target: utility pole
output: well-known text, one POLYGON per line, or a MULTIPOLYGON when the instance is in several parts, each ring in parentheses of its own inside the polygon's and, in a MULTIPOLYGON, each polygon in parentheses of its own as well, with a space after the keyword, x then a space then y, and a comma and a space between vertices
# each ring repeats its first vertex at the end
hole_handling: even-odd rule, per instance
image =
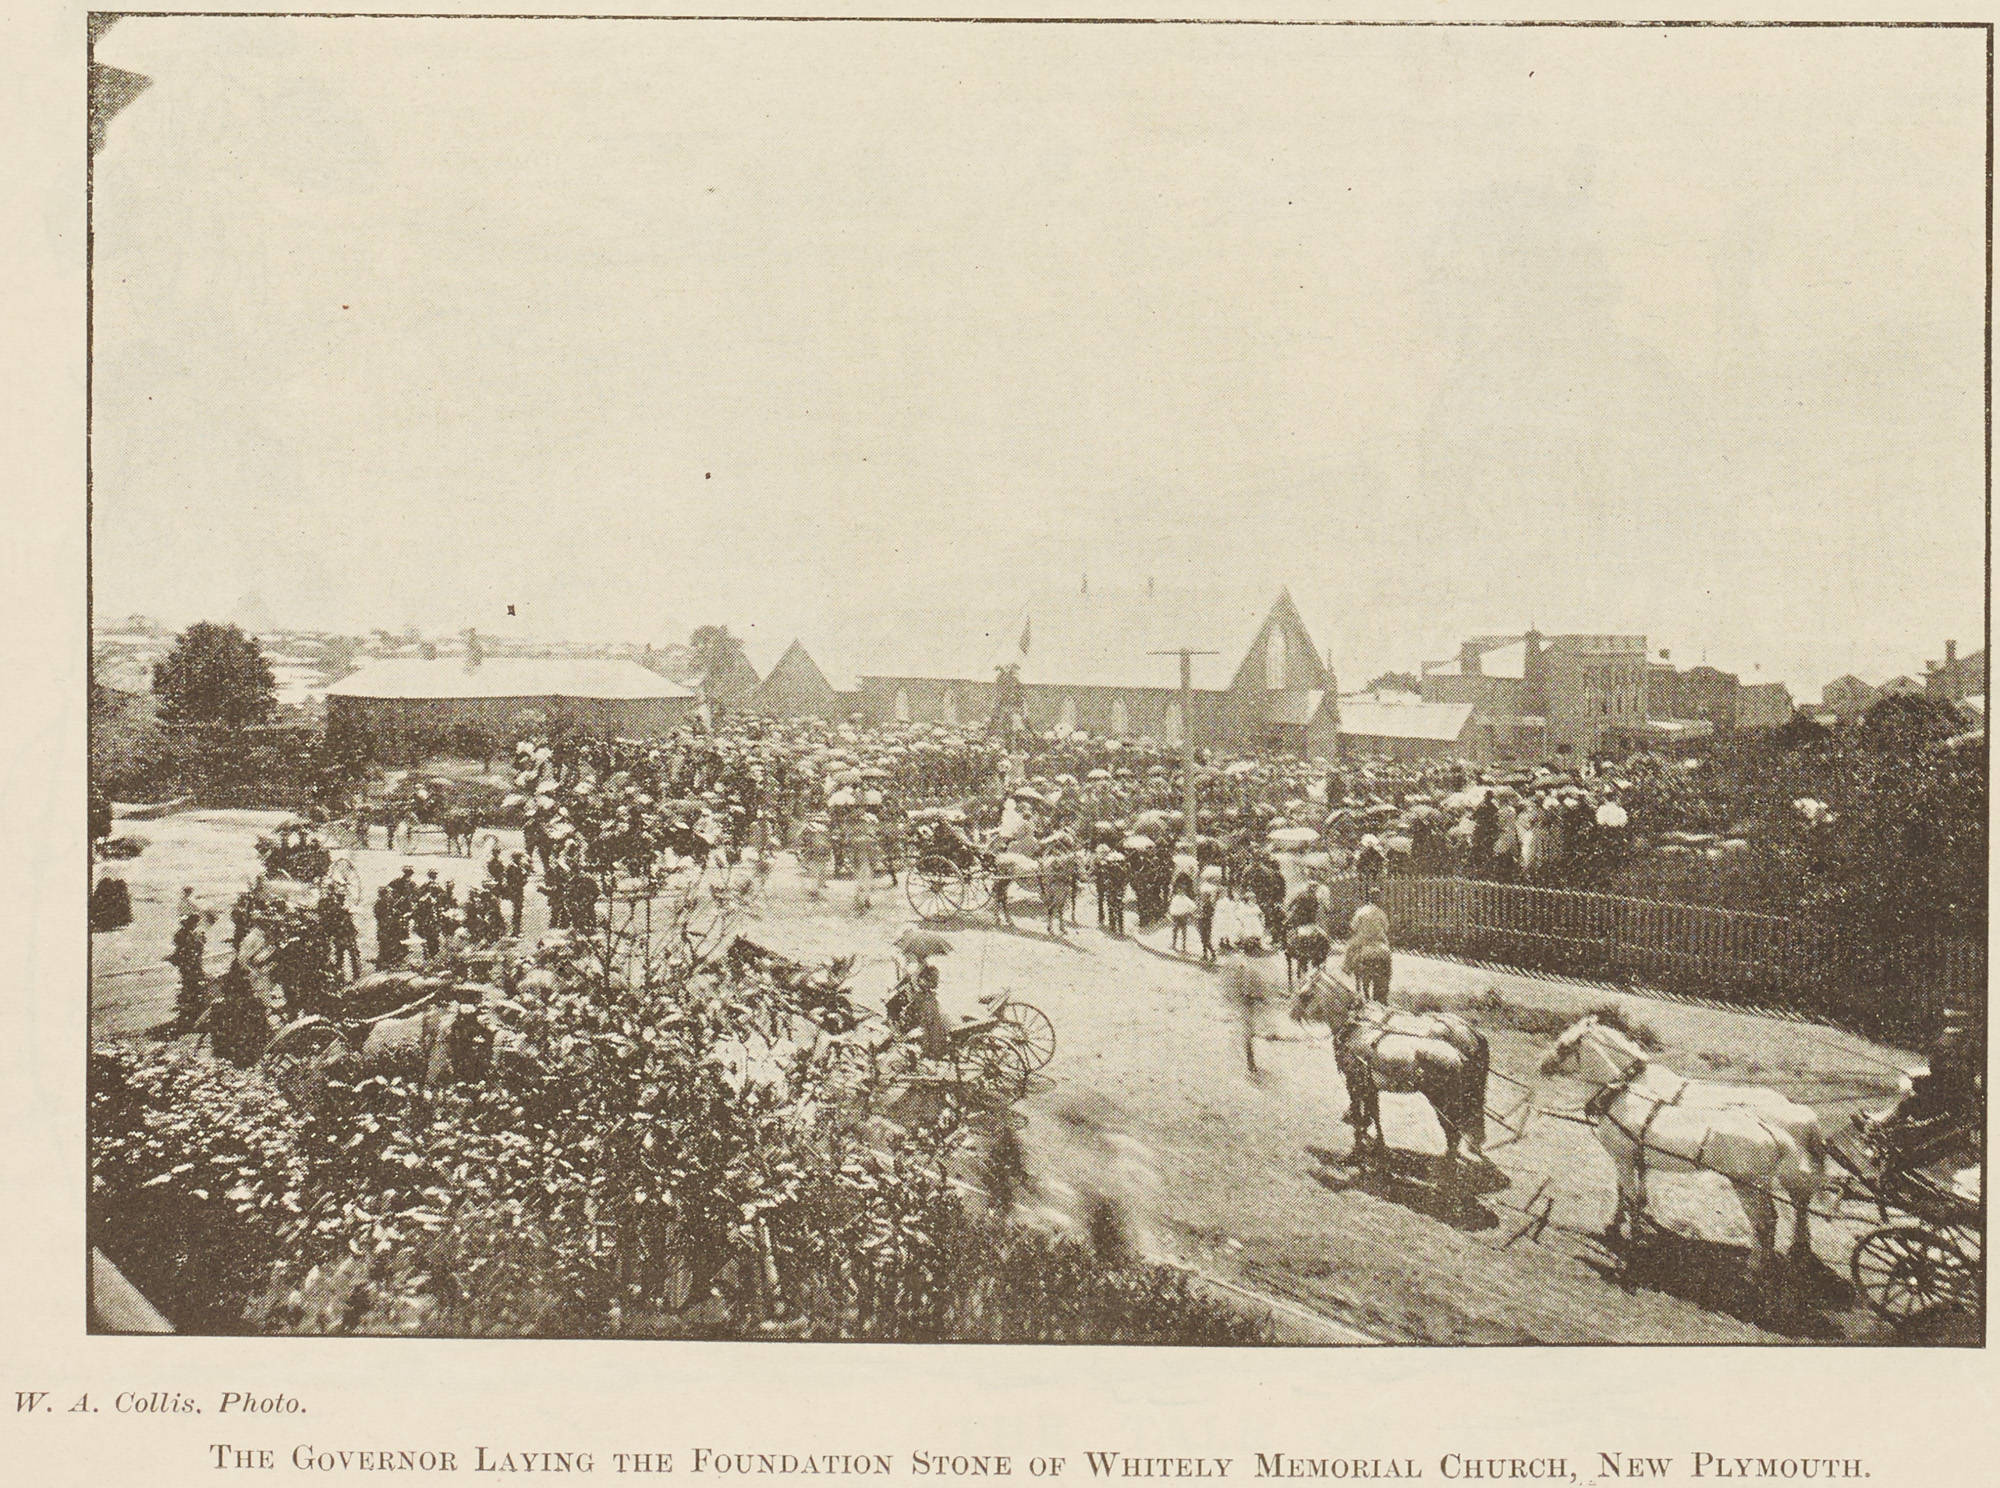
POLYGON ((1183 788, 1186 844, 1189 852, 1194 853, 1197 840, 1195 776, 1191 695, 1191 657, 1198 655, 1216 655, 1215 651, 1183 647, 1147 653, 1160 656, 1179 656, 1179 688, 1182 744, 1183 788))

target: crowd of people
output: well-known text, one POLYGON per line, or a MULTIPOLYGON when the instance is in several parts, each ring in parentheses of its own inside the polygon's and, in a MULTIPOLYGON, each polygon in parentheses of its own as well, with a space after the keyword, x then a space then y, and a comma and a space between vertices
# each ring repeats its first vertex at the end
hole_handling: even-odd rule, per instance
MULTIPOLYGON (((524 741, 513 763, 523 849, 492 852, 469 887, 406 864, 372 899, 375 969, 422 965, 519 934, 530 889, 543 895, 551 928, 595 928, 617 878, 696 857, 767 873, 777 852, 792 852, 815 896, 834 878, 850 880, 858 909, 934 850, 981 853, 1001 917, 1010 917, 1009 886, 1031 880, 1054 929, 1067 934, 1090 893, 1098 926, 1113 934, 1168 925, 1173 947, 1210 960, 1229 948, 1275 946, 1310 918, 1297 887, 1352 873, 1363 895, 1391 873, 1456 874, 1506 881, 1568 882, 1623 850, 1631 820, 1620 798, 1643 796, 1650 763, 1482 772, 1466 764, 1198 754, 1192 789, 1200 833, 1189 840, 1180 753, 1155 743, 950 726, 727 718, 656 740, 524 741)), ((254 929, 288 1015, 314 1006, 364 969, 353 905, 337 883, 308 896, 274 894, 261 874, 231 909, 235 947, 254 929)), ((171 959, 182 975, 181 1022, 190 1027, 205 1009, 200 918, 181 915, 171 959)))

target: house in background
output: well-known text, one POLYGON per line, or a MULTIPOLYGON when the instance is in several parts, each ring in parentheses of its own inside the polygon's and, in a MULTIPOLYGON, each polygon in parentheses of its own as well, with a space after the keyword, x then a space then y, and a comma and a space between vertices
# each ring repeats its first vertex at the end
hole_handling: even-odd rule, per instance
POLYGON ((1736 711, 1736 725, 1739 730, 1748 731, 1777 729, 1791 721, 1795 711, 1795 704, 1788 687, 1782 682, 1743 685, 1739 690, 1736 711))
POLYGON ((1926 662, 1925 694, 1935 700, 1959 704, 1972 697, 1984 697, 1986 693, 1986 651, 1982 649, 1962 658, 1957 655, 1957 641, 1948 639, 1945 643, 1945 659, 1942 663, 1926 662))
POLYGON ((1877 690, 1851 674, 1845 674, 1824 685, 1822 692, 1820 712, 1832 715, 1840 724, 1851 724, 1857 721, 1877 695, 1877 690))

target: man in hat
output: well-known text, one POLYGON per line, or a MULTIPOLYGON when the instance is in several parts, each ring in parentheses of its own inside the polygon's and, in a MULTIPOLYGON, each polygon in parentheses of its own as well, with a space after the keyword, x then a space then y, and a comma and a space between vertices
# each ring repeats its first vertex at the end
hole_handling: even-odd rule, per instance
POLYGON ((438 870, 428 870, 425 882, 417 889, 414 923, 418 936, 422 942, 426 961, 434 960, 440 951, 449 912, 453 906, 451 894, 440 881, 438 870))
POLYGON ((377 942, 376 968, 381 969, 394 966, 401 957, 401 943, 408 929, 392 884, 386 882, 378 889, 373 905, 377 942))
POLYGON ((1096 882, 1100 919, 1108 933, 1122 937, 1125 933, 1125 896, 1127 885, 1127 861, 1124 854, 1114 849, 1107 852, 1099 863, 1096 882))
POLYGON ((530 867, 524 852, 517 850, 511 854, 501 870, 499 893, 509 909, 510 921, 510 934, 520 936, 525 894, 530 875, 530 867))
POLYGON ((172 953, 165 960, 178 971, 180 987, 177 1001, 176 1036, 189 1032, 205 1007, 206 991, 204 967, 205 940, 198 913, 189 913, 182 916, 174 937, 172 953))
POLYGON ((1361 894, 1366 899, 1379 890, 1386 866, 1386 858, 1379 837, 1372 833, 1362 836, 1360 848, 1355 857, 1355 869, 1361 894))
POLYGON ((1376 901, 1376 894, 1371 890, 1353 916, 1343 959, 1343 970, 1355 980, 1356 986, 1365 998, 1387 1002, 1392 964, 1388 916, 1376 901))
POLYGON ((878 872, 877 859, 879 843, 877 820, 873 812, 862 810, 856 813, 849 831, 849 842, 855 881, 854 909, 857 914, 865 913, 872 908, 873 885, 878 872))

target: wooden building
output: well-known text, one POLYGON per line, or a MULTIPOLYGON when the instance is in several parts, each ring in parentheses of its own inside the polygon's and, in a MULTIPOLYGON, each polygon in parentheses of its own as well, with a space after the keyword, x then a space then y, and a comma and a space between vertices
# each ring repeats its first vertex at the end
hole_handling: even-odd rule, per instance
POLYGON ((402 758, 474 730, 505 743, 524 712, 539 713, 552 724, 604 735, 637 738, 661 736, 691 718, 699 702, 696 693, 629 660, 554 658, 442 658, 377 660, 329 686, 326 696, 328 728, 358 739, 378 758, 402 758))

